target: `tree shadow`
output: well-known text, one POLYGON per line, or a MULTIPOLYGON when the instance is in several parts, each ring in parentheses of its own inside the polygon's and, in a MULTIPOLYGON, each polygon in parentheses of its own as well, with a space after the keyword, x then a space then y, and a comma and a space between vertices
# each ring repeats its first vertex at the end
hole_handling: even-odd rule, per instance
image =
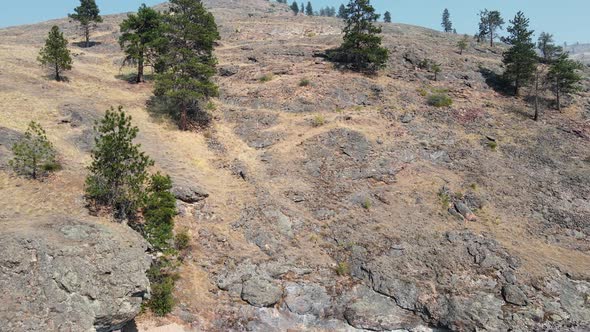
POLYGON ((55 74, 48 74, 43 77, 46 79, 52 81, 63 83, 68 83, 70 82, 70 78, 66 76, 61 76, 60 74, 60 78, 58 81, 55 77, 55 74))
POLYGON ((334 48, 321 52, 317 52, 313 54, 314 57, 318 57, 328 61, 332 63, 335 69, 342 72, 355 72, 363 74, 363 75, 372 77, 377 75, 378 70, 374 68, 369 67, 365 68, 357 65, 358 59, 354 58, 349 52, 340 48, 334 48))
MULTIPOLYGON (((115 75, 115 78, 119 80, 125 81, 131 84, 138 84, 137 79, 137 73, 130 73, 124 74, 123 73, 115 75)), ((154 80, 156 75, 152 74, 144 74, 143 79, 144 77, 144 82, 149 82, 154 80)))
POLYGON ((73 42, 72 45, 82 48, 89 48, 102 45, 102 42, 89 41, 88 46, 85 41, 81 41, 79 42, 73 42))
POLYGON ((489 69, 480 66, 478 70, 485 80, 485 83, 496 92, 506 96, 513 96, 511 85, 505 78, 493 71, 489 69))
MULTIPOLYGON (((169 119, 173 120, 175 124, 179 124, 181 119, 178 105, 177 105, 168 98, 161 96, 152 96, 146 103, 147 112, 153 118, 158 121, 164 121, 169 119)), ((189 130, 197 130, 206 128, 211 124, 212 118, 211 114, 202 107, 196 106, 188 110, 188 124, 189 130)))

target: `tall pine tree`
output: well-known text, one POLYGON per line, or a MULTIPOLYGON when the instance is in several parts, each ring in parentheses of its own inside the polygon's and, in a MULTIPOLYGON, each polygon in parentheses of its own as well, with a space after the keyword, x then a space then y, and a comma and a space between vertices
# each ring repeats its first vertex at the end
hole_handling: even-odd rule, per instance
POLYGON ((99 15, 100 13, 99 9, 94 0, 80 0, 80 5, 74 9, 75 14, 69 14, 68 16, 73 19, 79 22, 81 26, 82 32, 85 39, 85 47, 90 47, 90 37, 91 31, 95 28, 97 23, 101 23, 103 21, 101 16, 99 15))
POLYGON ((346 8, 344 4, 341 4, 338 11, 337 17, 343 19, 347 18, 346 17, 346 8))
POLYGON ((561 111, 561 97, 563 96, 580 90, 579 82, 580 82, 582 78, 577 72, 583 68, 582 64, 569 58, 568 54, 561 54, 550 67, 547 77, 552 90, 556 97, 556 105, 558 110, 561 111))
POLYGON ((290 7, 294 14, 294 15, 298 15, 298 14, 300 10, 298 5, 296 1, 293 1, 293 2, 290 7))
POLYGON ((136 83, 143 82, 144 74, 144 68, 147 64, 153 66, 157 55, 157 51, 159 47, 163 42, 162 37, 162 20, 161 16, 157 11, 142 4, 137 13, 137 15, 129 13, 128 18, 121 23, 120 28, 122 34, 119 39, 119 43, 127 55, 127 61, 132 60, 137 63, 137 70, 136 83))
POLYGON ((312 5, 310 1, 308 1, 305 9, 305 14, 308 16, 313 16, 314 14, 312 5))
POLYGON ((518 96, 521 87, 529 82, 533 78, 538 60, 535 50, 535 45, 532 41, 531 37, 535 31, 529 30, 529 19, 525 17, 523 13, 519 11, 516 15, 514 19, 510 21, 512 25, 507 29, 510 34, 507 38, 503 38, 503 41, 512 47, 504 53, 503 62, 506 67, 504 74, 505 79, 514 83, 514 94, 518 96))
POLYGON ((554 44, 553 35, 543 32, 539 35, 537 46, 541 53, 543 61, 546 63, 549 63, 556 59, 563 52, 563 48, 554 44))
POLYGON ((53 26, 47 38, 45 46, 41 49, 37 60, 43 65, 47 66, 52 69, 54 76, 57 81, 60 81, 62 78, 60 74, 62 71, 71 69, 72 60, 69 49, 67 48, 68 42, 64 37, 57 26, 53 26))
POLYGON ((327 56, 333 61, 346 64, 352 70, 373 72, 384 67, 388 59, 388 50, 381 46, 382 39, 379 35, 382 29, 372 24, 377 20, 379 16, 370 4, 369 0, 351 0, 346 8, 345 13, 344 42, 338 49, 329 51, 327 56))
POLYGON ((442 18, 442 22, 441 24, 443 28, 444 32, 451 33, 449 32, 453 32, 453 30, 452 23, 450 19, 450 14, 447 8, 445 8, 443 12, 442 18))
POLYGON ((161 60, 164 64, 164 71, 157 75, 154 94, 158 97, 165 99, 168 113, 178 121, 180 127, 183 131, 188 129, 189 122, 194 121, 207 122, 208 116, 202 105, 211 97, 218 96, 218 87, 210 80, 215 74, 216 59, 213 54, 214 43, 220 38, 213 15, 207 11, 200 0, 170 0, 170 13, 164 17, 164 29, 167 42, 166 52, 162 55, 161 60))

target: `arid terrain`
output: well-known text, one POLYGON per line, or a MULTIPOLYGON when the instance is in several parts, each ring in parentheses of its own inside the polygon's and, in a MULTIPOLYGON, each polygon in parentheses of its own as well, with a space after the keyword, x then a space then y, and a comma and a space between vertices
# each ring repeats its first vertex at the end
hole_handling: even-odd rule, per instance
POLYGON ((148 112, 145 105, 152 92, 152 84, 129 84, 132 67, 121 67, 124 56, 117 43, 118 25, 126 15, 105 16, 92 38, 99 44, 87 49, 70 44, 75 60, 66 83, 51 81, 35 59, 51 26, 57 24, 71 41, 81 41, 74 23, 64 19, 0 30, 0 234, 20 221, 86 219, 105 225, 111 221, 89 216, 84 197, 84 180, 93 142, 92 124, 111 106, 123 106, 140 130, 138 142, 156 162, 156 168, 170 174, 177 185, 198 186, 210 196, 194 204, 180 202, 176 229, 188 229, 192 239, 175 291, 177 304, 172 314, 161 319, 144 313, 135 320, 140 331, 392 331, 589 331, 590 322, 590 69, 585 68, 584 90, 567 99, 561 114, 553 109, 549 92, 539 121, 533 121, 528 88, 518 99, 497 88, 503 48, 474 43, 460 56, 456 44, 463 37, 403 24, 383 24, 384 45, 391 51, 387 68, 373 77, 337 69, 321 55, 341 43, 341 20, 334 18, 293 16, 286 5, 260 0, 206 0, 206 4, 215 15, 222 37, 214 53, 218 57, 220 97, 213 100, 211 128, 183 133, 169 120, 148 112), (40 122, 56 146, 63 169, 41 182, 16 177, 7 166, 11 144, 23 133, 31 119, 40 122), (427 104, 428 95, 445 92, 454 100, 451 107, 436 108, 427 104), (443 67, 437 81, 417 63, 430 58, 443 67), (464 219, 464 209, 473 212, 476 218, 464 219))

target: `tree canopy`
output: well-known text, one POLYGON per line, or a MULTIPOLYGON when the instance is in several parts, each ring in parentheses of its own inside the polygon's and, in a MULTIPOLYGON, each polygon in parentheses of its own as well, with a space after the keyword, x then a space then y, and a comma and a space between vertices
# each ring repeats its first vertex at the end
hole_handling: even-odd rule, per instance
POLYGON ((502 27, 505 23, 499 11, 489 11, 486 9, 480 12, 479 35, 480 38, 485 38, 485 36, 489 37, 490 42, 490 46, 493 47, 493 41, 496 36, 496 32, 498 28, 502 29, 502 27))

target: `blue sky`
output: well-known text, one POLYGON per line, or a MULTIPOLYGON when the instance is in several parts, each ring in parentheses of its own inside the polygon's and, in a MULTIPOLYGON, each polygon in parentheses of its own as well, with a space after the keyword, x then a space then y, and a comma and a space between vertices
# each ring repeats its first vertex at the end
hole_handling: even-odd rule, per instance
MULTIPOLYGON (((392 13, 393 21, 440 29, 440 21, 442 12, 445 7, 450 10, 453 23, 459 33, 475 33, 478 19, 477 14, 483 8, 500 10, 506 22, 519 10, 524 11, 527 17, 531 18, 531 26, 537 32, 546 31, 555 35, 557 42, 580 43, 590 42, 590 0, 373 0, 372 3, 381 13, 388 9, 392 13)), ((76 0, 0 0, 0 27, 32 23, 66 16, 80 2, 76 0)), ((133 11, 143 2, 149 5, 160 3, 164 0, 96 0, 103 14, 133 11)), ((328 5, 337 7, 348 0, 313 0, 312 3, 316 9, 328 5)))

